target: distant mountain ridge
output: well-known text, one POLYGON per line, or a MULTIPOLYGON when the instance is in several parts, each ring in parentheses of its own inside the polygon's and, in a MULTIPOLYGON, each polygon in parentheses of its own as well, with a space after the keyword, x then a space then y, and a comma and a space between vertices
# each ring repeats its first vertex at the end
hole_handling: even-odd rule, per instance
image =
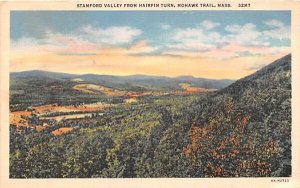
POLYGON ((13 78, 33 77, 47 77, 60 79, 65 78, 74 78, 78 76, 79 75, 74 74, 62 73, 57 72, 53 72, 37 70, 31 70, 31 71, 13 72, 10 73, 10 77, 13 78))
POLYGON ((234 82, 234 80, 226 79, 222 79, 218 80, 216 79, 198 78, 191 76, 183 76, 173 77, 161 76, 143 75, 141 74, 125 76, 108 75, 86 74, 81 75, 77 74, 70 74, 66 73, 52 72, 36 70, 31 70, 33 71, 13 72, 10 73, 11 78, 15 78, 38 77, 42 78, 63 79, 70 79, 79 78, 84 80, 84 81, 97 83, 102 84, 100 83, 124 84, 128 84, 130 83, 135 85, 144 84, 152 86, 155 85, 170 85, 177 84, 177 85, 181 82, 188 82, 194 86, 207 88, 218 89, 224 88, 234 82))

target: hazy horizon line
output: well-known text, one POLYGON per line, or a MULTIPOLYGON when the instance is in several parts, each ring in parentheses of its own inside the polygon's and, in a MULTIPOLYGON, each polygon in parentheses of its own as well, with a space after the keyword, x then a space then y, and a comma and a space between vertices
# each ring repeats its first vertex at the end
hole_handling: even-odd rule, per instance
POLYGON ((130 74, 126 75, 110 74, 100 73, 102 74, 90 73, 85 73, 81 74, 64 72, 51 71, 36 69, 31 69, 33 70, 15 71, 11 72, 10 70, 9 74, 17 73, 30 72, 36 71, 38 72, 42 72, 55 73, 62 74, 66 74, 76 76, 90 75, 105 76, 125 77, 132 76, 140 76, 157 77, 173 78, 186 77, 190 77, 198 79, 218 80, 227 80, 231 81, 240 79, 242 78, 234 79, 225 78, 221 79, 213 78, 202 77, 198 77, 191 75, 185 75, 171 76, 163 75, 145 74, 130 74))

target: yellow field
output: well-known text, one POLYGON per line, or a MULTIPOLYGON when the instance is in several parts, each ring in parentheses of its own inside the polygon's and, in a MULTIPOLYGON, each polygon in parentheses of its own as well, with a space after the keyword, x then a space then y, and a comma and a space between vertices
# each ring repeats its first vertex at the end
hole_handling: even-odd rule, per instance
POLYGON ((89 93, 93 94, 102 93, 108 96, 120 97, 122 96, 130 98, 133 98, 141 96, 150 95, 153 93, 149 92, 142 92, 126 91, 122 91, 114 89, 109 88, 104 86, 92 84, 78 84, 73 87, 74 90, 80 91, 85 93, 89 93))
MULTIPOLYGON (((34 114, 38 116, 38 117, 48 113, 63 112, 90 112, 102 110, 107 107, 114 106, 114 105, 106 103, 97 102, 97 103, 84 104, 77 106, 72 105, 66 106, 59 106, 56 104, 52 104, 34 107, 32 107, 30 111, 20 111, 10 112, 10 125, 12 125, 36 129, 38 131, 40 131, 46 128, 45 126, 40 126, 30 125, 26 119, 26 117, 30 117, 34 114)), ((65 114, 65 119, 75 118, 79 118, 83 116, 89 115, 91 113, 87 114, 88 113, 84 114, 80 114, 66 115, 65 114)), ((54 119, 58 121, 59 121, 64 118, 64 116, 58 116, 54 117, 42 117, 39 119, 54 119)))
POLYGON ((78 84, 73 87, 74 90, 83 91, 81 92, 96 94, 100 92, 101 93, 103 93, 109 96, 123 96, 127 93, 126 92, 113 89, 99 85, 91 84, 78 84))
POLYGON ((73 130, 75 128, 69 127, 61 127, 63 128, 59 128, 51 132, 54 136, 58 136, 69 132, 73 130))
POLYGON ((187 83, 181 83, 179 84, 184 91, 185 89, 185 93, 197 93, 204 92, 215 91, 215 89, 209 89, 198 87, 194 87, 187 83))

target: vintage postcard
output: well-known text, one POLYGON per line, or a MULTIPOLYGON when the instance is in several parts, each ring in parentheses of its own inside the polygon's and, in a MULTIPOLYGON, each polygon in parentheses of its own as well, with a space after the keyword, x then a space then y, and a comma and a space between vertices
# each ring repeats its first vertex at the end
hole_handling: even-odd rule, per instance
POLYGON ((120 187, 188 187, 193 186, 216 187, 300 187, 299 154, 299 94, 299 65, 300 1, 257 1, 189 1, 136 1, 44 2, 27 1, 21 2, 1 2, 1 47, 0 53, 1 61, 1 187, 93 187, 97 186, 120 187))

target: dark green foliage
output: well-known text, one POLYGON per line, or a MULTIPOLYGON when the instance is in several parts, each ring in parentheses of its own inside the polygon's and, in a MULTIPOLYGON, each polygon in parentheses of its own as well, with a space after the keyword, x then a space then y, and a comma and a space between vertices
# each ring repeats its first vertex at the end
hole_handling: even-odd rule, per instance
MULTIPOLYGON (((290 55, 266 67, 254 74, 242 79, 222 90, 212 93, 188 95, 150 96, 139 97, 139 102, 135 104, 125 104, 120 102, 118 98, 99 95, 76 93, 70 89, 75 84, 62 78, 51 80, 51 78, 41 79, 31 78, 21 81, 17 78, 12 78, 14 93, 11 94, 11 105, 20 104, 19 106, 10 106, 14 110, 25 108, 29 106, 45 104, 55 101, 60 104, 76 104, 82 102, 88 102, 101 101, 110 103, 114 100, 117 105, 103 110, 104 115, 99 116, 95 115, 79 119, 70 119, 52 123, 50 127, 40 132, 30 129, 23 128, 23 132, 19 134, 14 126, 10 126, 10 178, 79 178, 152 177, 218 177, 291 176, 291 74, 290 55), (51 132, 60 127, 74 127, 73 131, 55 137, 51 132), (47 89, 54 85, 61 86, 62 90, 47 89), (36 88, 28 87, 28 83, 35 84, 36 88), (49 91, 49 96, 40 94, 49 91), (36 95, 41 98, 35 99, 36 95)), ((38 118, 32 117, 30 121, 35 125, 40 125, 38 118)))
POLYGON ((291 56, 289 55, 273 63, 254 74, 240 80, 228 87, 214 94, 206 100, 201 100, 196 107, 197 116, 193 122, 193 128, 190 132, 190 142, 186 150, 186 154, 196 162, 201 161, 203 168, 207 170, 206 175, 211 176, 223 176, 227 177, 238 176, 291 176, 291 78, 291 56))
POLYGON ((10 82, 10 110, 13 111, 25 110, 27 108, 31 106, 37 106, 56 103, 60 105, 78 105, 83 103, 104 102, 108 102, 114 104, 124 100, 120 97, 109 97, 103 94, 95 94, 83 93, 72 89, 72 87, 78 84, 69 80, 59 80, 54 78, 36 77, 30 77, 20 78, 11 78, 10 82))

